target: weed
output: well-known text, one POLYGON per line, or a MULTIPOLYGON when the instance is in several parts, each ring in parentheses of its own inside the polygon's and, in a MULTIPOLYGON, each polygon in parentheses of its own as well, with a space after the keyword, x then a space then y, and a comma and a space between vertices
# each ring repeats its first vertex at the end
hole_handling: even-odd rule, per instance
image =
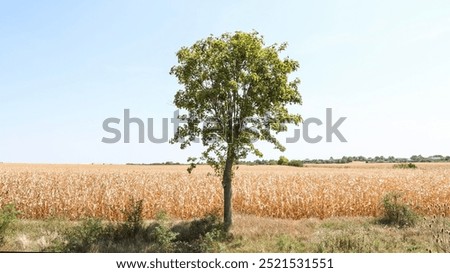
POLYGON ((124 214, 125 218, 125 222, 119 225, 118 231, 120 231, 121 237, 131 237, 136 236, 139 232, 143 230, 143 200, 134 201, 134 199, 130 198, 129 202, 126 208, 122 213, 124 214))
POLYGON ((384 210, 384 215, 380 222, 387 225, 394 225, 401 228, 408 226, 414 226, 418 220, 418 216, 415 212, 410 209, 408 205, 401 202, 401 195, 398 193, 389 193, 383 198, 382 203, 384 210))
MULTIPOLYGON (((428 226, 431 232, 432 238, 432 244, 436 252, 450 253, 450 220, 445 217, 445 213, 438 216, 434 215, 429 225, 428 226)), ((431 249, 429 249, 430 252, 435 252, 431 249)))
POLYGON ((16 220, 17 216, 19 213, 16 209, 14 205, 10 204, 9 204, 4 206, 4 207, 0 209, 0 245, 3 245, 5 239, 5 235, 8 229, 12 223, 16 220))
POLYGON ((334 235, 329 235, 317 245, 316 252, 321 253, 363 253, 370 252, 370 246, 368 245, 364 235, 357 235, 351 234, 347 232, 341 232, 334 235))
POLYGON ((157 245, 157 252, 175 252, 175 247, 174 242, 178 234, 178 233, 172 231, 169 225, 168 220, 168 215, 164 212, 159 212, 157 216, 157 225, 154 229, 153 236, 157 245))

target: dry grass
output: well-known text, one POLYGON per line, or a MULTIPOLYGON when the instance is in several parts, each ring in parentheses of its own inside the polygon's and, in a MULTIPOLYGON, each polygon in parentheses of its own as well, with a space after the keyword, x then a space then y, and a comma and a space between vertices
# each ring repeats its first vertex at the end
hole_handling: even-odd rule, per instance
MULTIPOLYGON (((0 164, 0 205, 15 203, 23 218, 40 219, 51 216, 72 219, 92 217, 114 220, 122 218, 122 213, 131 198, 144 200, 144 218, 154 218, 158 212, 164 211, 174 218, 187 219, 201 216, 208 212, 222 209, 222 191, 220 178, 208 174, 213 172, 206 166, 199 166, 190 176, 186 170, 186 166, 130 166, 108 165, 43 165, 21 164, 0 164)), ((283 166, 241 166, 237 172, 234 181, 233 207, 237 213, 262 217, 270 217, 296 219, 305 218, 324 218, 346 216, 378 216, 383 212, 379 202, 388 192, 401 192, 404 200, 416 211, 425 215, 450 215, 450 164, 417 164, 419 169, 411 170, 393 169, 391 164, 346 164, 344 165, 310 165, 305 168, 298 168, 283 166)))
MULTIPOLYGON (((253 253, 284 253, 288 252, 301 253, 333 252, 337 253, 348 252, 375 253, 386 252, 390 253, 419 252, 448 252, 448 242, 439 244, 435 243, 436 232, 429 228, 430 221, 425 221, 418 226, 399 229, 394 227, 388 227, 376 224, 372 217, 352 217, 329 218, 322 220, 313 218, 296 220, 284 219, 278 219, 248 215, 235 214, 235 223, 232 228, 232 240, 224 242, 216 241, 217 247, 214 251, 222 252, 253 253)), ((48 247, 52 247, 67 239, 64 235, 68 230, 82 224, 78 221, 67 221, 55 219, 45 220, 28 220, 24 219, 17 221, 14 225, 14 233, 8 236, 6 244, 0 247, 0 251, 24 252, 37 252, 48 251, 48 247)), ((150 251, 152 243, 144 240, 138 236, 125 241, 112 241, 98 242, 91 250, 108 252, 123 253, 133 253, 150 251)), ((179 221, 168 223, 172 226, 179 225, 179 221)), ((151 220, 146 223, 150 225, 155 222, 151 220)))

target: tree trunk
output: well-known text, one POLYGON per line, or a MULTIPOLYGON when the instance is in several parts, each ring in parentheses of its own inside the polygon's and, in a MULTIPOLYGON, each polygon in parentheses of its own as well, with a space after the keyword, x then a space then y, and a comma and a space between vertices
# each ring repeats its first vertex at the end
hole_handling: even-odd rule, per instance
POLYGON ((234 157, 233 153, 228 153, 223 175, 223 179, 222 183, 224 190, 224 229, 227 233, 228 232, 232 224, 232 182, 233 172, 232 168, 234 163, 234 157))

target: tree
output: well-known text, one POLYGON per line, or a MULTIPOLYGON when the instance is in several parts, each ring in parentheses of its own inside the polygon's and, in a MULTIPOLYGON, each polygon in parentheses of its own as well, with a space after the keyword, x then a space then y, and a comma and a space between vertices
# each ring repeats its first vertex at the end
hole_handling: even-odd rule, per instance
POLYGON ((303 161, 299 160, 290 160, 288 163, 289 166, 299 167, 303 167, 303 161))
POLYGON ((288 158, 284 156, 280 156, 277 163, 279 164, 277 165, 288 165, 289 161, 289 159, 288 158))
POLYGON ((222 175, 222 184, 224 191, 224 228, 227 232, 232 224, 232 182, 235 163, 251 154, 262 157, 262 153, 253 144, 258 140, 263 140, 274 144, 275 148, 284 151, 284 147, 273 134, 287 130, 287 124, 300 124, 301 116, 297 114, 290 114, 287 108, 288 104, 301 104, 301 97, 298 91, 299 79, 288 80, 288 75, 299 68, 298 62, 287 57, 282 59, 278 54, 286 49, 287 43, 265 46, 263 39, 257 32, 246 33, 238 31, 234 33, 225 33, 218 37, 211 36, 196 42, 191 47, 183 47, 177 52, 178 64, 171 68, 170 74, 176 76, 183 88, 175 94, 174 103, 178 108, 188 112, 178 117, 184 123, 178 127, 171 142, 178 142, 183 150, 199 138, 205 148, 197 162, 204 161, 213 167, 218 175, 222 175))

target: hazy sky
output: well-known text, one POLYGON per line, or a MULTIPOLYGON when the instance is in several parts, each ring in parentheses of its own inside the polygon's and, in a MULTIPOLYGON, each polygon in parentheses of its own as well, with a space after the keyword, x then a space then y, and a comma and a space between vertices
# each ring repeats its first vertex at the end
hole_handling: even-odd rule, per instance
MULTIPOLYGON (((347 118, 338 129, 348 142, 342 143, 335 136, 332 142, 306 143, 303 139, 288 145, 284 155, 291 159, 342 157, 349 155, 409 157, 414 154, 430 155, 439 154, 450 155, 450 1, 196 1, 100 1, 0 1, 0 162, 102 163, 185 161, 188 156, 197 156, 202 148, 199 144, 182 152, 178 145, 146 143, 138 143, 137 127, 132 127, 131 143, 106 144, 101 142, 103 137, 112 137, 101 128, 104 120, 113 116, 122 120, 120 126, 112 125, 123 132, 124 109, 130 109, 131 116, 145 120, 154 117, 155 137, 161 136, 162 117, 171 118, 176 109, 172 102, 175 92, 180 88, 175 77, 168 74, 170 69, 176 62, 175 51, 211 34, 219 35, 225 32, 258 30, 265 38, 266 44, 289 42, 285 55, 300 61, 300 70, 294 75, 301 79, 300 91, 304 105, 292 109, 306 118, 317 118, 325 122, 326 108, 332 108, 334 122, 340 117, 347 118)), ((266 158, 277 158, 281 153, 261 143, 262 150, 266 158)), ((310 136, 325 135, 325 126, 310 125, 310 136)), ((278 138, 282 142, 293 134, 292 130, 278 138)), ((174 133, 170 125, 169 137, 174 133)))

